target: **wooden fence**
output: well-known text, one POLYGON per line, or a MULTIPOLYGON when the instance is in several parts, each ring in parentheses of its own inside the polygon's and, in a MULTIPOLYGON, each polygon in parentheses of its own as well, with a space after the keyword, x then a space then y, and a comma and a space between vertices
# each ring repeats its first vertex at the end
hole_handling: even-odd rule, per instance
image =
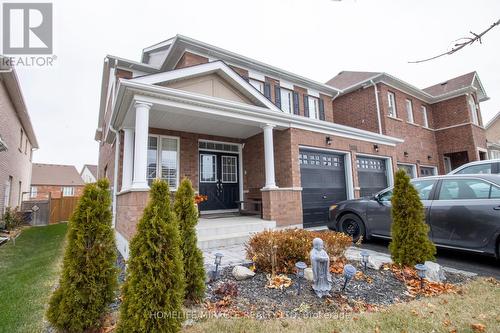
POLYGON ((49 222, 50 224, 57 223, 63 221, 68 221, 76 206, 79 199, 79 197, 63 197, 59 198, 50 198, 50 213, 49 222))

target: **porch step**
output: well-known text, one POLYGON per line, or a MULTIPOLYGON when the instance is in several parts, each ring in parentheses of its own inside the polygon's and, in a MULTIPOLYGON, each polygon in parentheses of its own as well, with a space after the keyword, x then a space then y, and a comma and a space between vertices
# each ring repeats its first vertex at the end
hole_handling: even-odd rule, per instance
POLYGON ((200 218, 197 228, 198 245, 200 249, 204 250, 213 248, 244 244, 249 239, 251 235, 268 229, 274 229, 277 224, 273 221, 266 221, 256 217, 242 216, 235 217, 232 217, 216 219, 206 219, 200 218))

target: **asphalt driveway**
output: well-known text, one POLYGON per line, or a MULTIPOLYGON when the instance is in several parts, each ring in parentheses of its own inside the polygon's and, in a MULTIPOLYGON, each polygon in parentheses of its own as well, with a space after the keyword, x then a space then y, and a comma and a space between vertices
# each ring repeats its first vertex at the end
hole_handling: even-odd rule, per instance
MULTIPOLYGON (((500 279, 500 261, 498 261, 494 258, 471 253, 438 248, 437 261, 440 265, 476 273, 482 276, 491 276, 500 279)), ((362 247, 368 249, 389 254, 388 248, 389 240, 372 239, 363 243, 362 247)))

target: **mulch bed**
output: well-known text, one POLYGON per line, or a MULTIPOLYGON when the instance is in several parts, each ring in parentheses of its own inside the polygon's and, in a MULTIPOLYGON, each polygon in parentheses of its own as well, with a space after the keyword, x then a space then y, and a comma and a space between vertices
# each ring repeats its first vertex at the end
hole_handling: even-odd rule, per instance
MULTIPOLYGON (((293 281, 291 286, 282 290, 266 288, 267 280, 267 275, 258 271, 254 277, 246 280, 238 281, 232 276, 230 267, 223 270, 219 279, 207 284, 205 310, 223 316, 240 316, 266 319, 267 318, 323 316, 351 312, 377 311, 379 308, 396 303, 408 301, 421 296, 419 290, 411 289, 419 280, 414 277, 411 272, 396 274, 397 270, 391 266, 386 266, 379 271, 368 268, 366 273, 358 262, 350 262, 358 271, 356 277, 348 283, 345 291, 341 291, 344 281, 342 274, 332 274, 333 285, 330 297, 320 299, 313 293, 311 282, 303 280, 301 294, 297 295, 297 277, 292 274, 287 275, 293 281), (217 289, 223 284, 236 284, 237 295, 227 296, 215 293, 217 289)), ((446 273, 448 281, 458 285, 470 279, 460 274, 446 273)), ((453 285, 449 284, 443 285, 438 283, 442 288, 442 292, 453 292, 458 289, 453 285)), ((422 294, 431 295, 426 286, 422 294)), ((437 288, 433 292, 439 293, 441 289, 437 288)), ((434 286, 429 283, 429 287, 434 286)))

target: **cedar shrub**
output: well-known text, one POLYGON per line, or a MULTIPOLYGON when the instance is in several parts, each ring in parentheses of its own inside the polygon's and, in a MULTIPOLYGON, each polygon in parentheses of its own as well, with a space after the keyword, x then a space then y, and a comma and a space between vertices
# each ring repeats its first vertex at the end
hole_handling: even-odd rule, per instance
POLYGON ((424 208, 417 191, 411 183, 409 177, 404 170, 399 170, 395 176, 395 182, 392 199, 391 198, 392 206, 392 220, 391 231, 392 239, 389 246, 392 259, 397 265, 412 266, 418 263, 422 263, 428 260, 433 260, 436 253, 435 246, 428 237, 429 227, 425 222, 425 213, 424 208))
POLYGON ((179 228, 181 239, 181 251, 183 256, 186 287, 185 292, 185 299, 189 301, 202 301, 205 289, 205 273, 203 256, 201 251, 197 246, 196 226, 198 222, 198 211, 194 200, 195 194, 190 180, 184 177, 177 191, 175 197, 174 210, 177 216, 179 223, 179 228))
POLYGON ((155 180, 151 187, 149 201, 137 226, 137 232, 130 242, 130 255, 127 265, 127 273, 122 292, 123 300, 118 326, 118 332, 176 332, 180 330, 183 317, 181 310, 184 297, 184 276, 178 221, 171 207, 169 187, 164 180, 155 180))
POLYGON ((257 269, 271 274, 273 265, 271 256, 274 246, 276 246, 276 273, 281 273, 290 274, 296 272, 295 263, 300 260, 310 265, 310 252, 312 248, 312 242, 314 238, 319 237, 324 241, 324 247, 332 262, 343 259, 347 248, 352 244, 352 238, 342 233, 330 231, 311 231, 294 228, 295 229, 273 230, 267 230, 257 233, 251 237, 246 246, 246 254, 247 258, 253 261, 257 269))
POLYGON ((83 193, 69 221, 65 253, 63 261, 62 274, 59 281, 59 285, 51 297, 47 313, 47 317, 53 326, 61 330, 71 332, 81 332, 90 328, 95 328, 100 325, 100 321, 108 306, 113 300, 117 285, 116 250, 114 234, 112 228, 111 198, 108 179, 103 179, 85 186, 83 193))

